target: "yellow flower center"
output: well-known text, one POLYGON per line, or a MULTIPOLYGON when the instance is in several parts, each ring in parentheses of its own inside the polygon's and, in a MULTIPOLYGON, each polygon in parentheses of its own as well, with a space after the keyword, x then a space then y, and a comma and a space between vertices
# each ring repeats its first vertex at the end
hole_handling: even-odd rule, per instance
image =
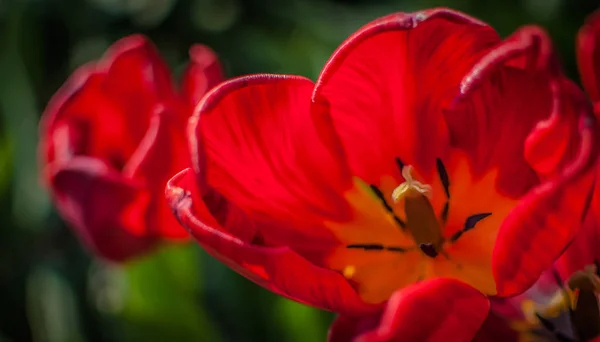
POLYGON ((328 267, 338 271, 355 284, 364 301, 375 303, 385 301, 394 291, 419 280, 439 276, 451 277, 465 281, 488 295, 495 295, 496 289, 491 269, 491 257, 497 232, 503 219, 518 201, 501 195, 495 190, 496 170, 491 170, 480 176, 474 176, 466 156, 458 152, 453 152, 447 162, 447 166, 438 158, 435 176, 426 182, 412 166, 398 162, 404 181, 398 182, 394 176, 383 175, 378 185, 368 184, 355 177, 354 188, 345 195, 355 212, 350 222, 325 222, 342 244, 331 253, 326 261, 328 267))

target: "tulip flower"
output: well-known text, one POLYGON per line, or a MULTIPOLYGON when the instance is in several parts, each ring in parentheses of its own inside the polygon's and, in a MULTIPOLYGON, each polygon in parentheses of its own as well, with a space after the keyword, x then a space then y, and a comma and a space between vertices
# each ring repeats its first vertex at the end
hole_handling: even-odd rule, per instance
POLYGON ((223 78, 216 55, 208 48, 197 44, 190 49, 190 61, 183 76, 181 90, 175 88, 168 68, 150 41, 138 34, 121 39, 112 45, 101 59, 78 68, 53 97, 44 112, 40 129, 41 133, 40 153, 44 180, 60 213, 88 247, 103 258, 114 261, 124 261, 148 251, 163 240, 184 241, 189 239, 188 233, 176 222, 163 196, 165 183, 175 173, 191 164, 183 131, 195 105, 205 93, 223 78))
POLYGON ((369 23, 342 43, 326 64, 316 82, 298 76, 261 74, 235 78, 212 89, 198 105, 187 129, 194 167, 180 171, 167 185, 166 196, 181 223, 207 252, 244 276, 271 291, 303 303, 341 313, 329 339, 338 341, 339 332, 367 333, 366 341, 388 341, 398 337, 390 329, 401 329, 401 334, 422 340, 442 336, 444 331, 460 332, 458 340, 468 341, 488 310, 477 294, 506 297, 526 291, 560 255, 580 228, 580 218, 587 209, 586 195, 593 181, 593 166, 597 157, 597 124, 584 94, 562 75, 546 33, 537 27, 524 27, 503 41, 489 25, 450 9, 434 9, 411 13, 394 13, 369 23), (447 315, 472 300, 477 303, 461 323, 468 327, 461 331, 447 315), (404 319, 410 312, 445 323, 438 326, 425 317, 421 321, 404 319), (412 295, 427 303, 419 309, 412 295), (456 292, 457 298, 443 295, 456 292))

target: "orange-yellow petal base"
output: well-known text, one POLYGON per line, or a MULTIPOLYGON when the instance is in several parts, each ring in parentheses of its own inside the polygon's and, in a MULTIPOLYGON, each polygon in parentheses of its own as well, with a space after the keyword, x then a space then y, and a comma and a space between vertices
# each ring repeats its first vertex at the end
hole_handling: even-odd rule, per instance
MULTIPOLYGON (((518 200, 504 196, 496 190, 497 171, 491 170, 481 176, 475 177, 464 154, 454 150, 444 162, 450 181, 449 211, 446 222, 441 223, 442 234, 446 239, 441 253, 435 257, 426 256, 419 248, 410 232, 414 227, 407 229, 400 226, 368 184, 357 178, 354 179, 354 187, 344 195, 353 208, 353 220, 346 222, 326 222, 326 226, 334 233, 341 243, 326 259, 327 266, 344 274, 356 287, 363 300, 372 303, 384 302, 395 291, 419 280, 442 276, 462 280, 488 295, 496 295, 496 287, 491 268, 492 254, 496 236, 503 220, 518 200), (464 227, 466 218, 479 213, 492 213, 453 242, 449 238, 464 227), (371 249, 347 248, 354 244, 375 245, 380 247, 371 249), (387 247, 402 248, 406 251, 390 251, 387 247)), ((447 199, 442 183, 435 172, 432 179, 424 179, 415 172, 412 176, 423 184, 429 184, 432 188, 430 201, 436 213, 440 213, 447 199)), ((383 176, 378 186, 392 208, 395 215, 402 220, 405 216, 401 205, 393 205, 392 192, 402 182, 391 176, 383 176)))

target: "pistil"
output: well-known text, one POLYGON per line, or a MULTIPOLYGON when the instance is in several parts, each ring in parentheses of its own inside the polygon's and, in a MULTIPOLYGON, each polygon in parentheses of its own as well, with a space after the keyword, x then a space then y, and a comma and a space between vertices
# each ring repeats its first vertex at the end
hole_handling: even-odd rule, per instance
POLYGON ((412 175, 412 166, 408 165, 401 170, 405 181, 396 188, 392 194, 392 198, 395 204, 403 203, 404 211, 406 218, 406 225, 408 230, 423 253, 427 256, 433 258, 437 257, 442 247, 444 240, 442 233, 442 228, 429 199, 431 196, 432 189, 431 185, 422 183, 414 179, 412 175))

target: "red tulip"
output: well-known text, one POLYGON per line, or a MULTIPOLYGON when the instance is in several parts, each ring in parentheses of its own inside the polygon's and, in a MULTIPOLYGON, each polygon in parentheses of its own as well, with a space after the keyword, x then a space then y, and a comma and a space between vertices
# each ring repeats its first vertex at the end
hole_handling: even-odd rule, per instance
POLYGON ((351 316, 376 313, 394 293, 422 279, 445 277, 460 280, 487 295, 509 296, 525 291, 559 256, 578 229, 586 199, 577 195, 592 184, 592 167, 598 155, 596 140, 597 124, 581 91, 562 76, 545 32, 532 26, 521 29, 504 41, 486 24, 449 9, 434 9, 411 14, 397 13, 378 19, 351 36, 330 58, 316 83, 302 77, 278 75, 257 75, 238 78, 215 87, 198 105, 188 128, 194 168, 180 172, 168 184, 166 194, 178 219, 208 252, 246 277, 275 292, 298 301, 351 316))
POLYGON ((222 79, 221 70, 215 54, 204 46, 193 46, 190 51, 191 60, 183 76, 183 90, 181 95, 174 87, 168 67, 158 54, 152 43, 142 36, 133 35, 116 42, 99 61, 90 63, 77 70, 51 99, 43 115, 40 152, 43 166, 43 178, 47 183, 59 211, 80 237, 95 252, 108 260, 121 261, 145 252, 163 239, 176 240, 187 240, 188 233, 178 225, 162 195, 167 180, 178 171, 190 165, 188 148, 185 139, 185 126, 195 104, 206 91, 222 79))

